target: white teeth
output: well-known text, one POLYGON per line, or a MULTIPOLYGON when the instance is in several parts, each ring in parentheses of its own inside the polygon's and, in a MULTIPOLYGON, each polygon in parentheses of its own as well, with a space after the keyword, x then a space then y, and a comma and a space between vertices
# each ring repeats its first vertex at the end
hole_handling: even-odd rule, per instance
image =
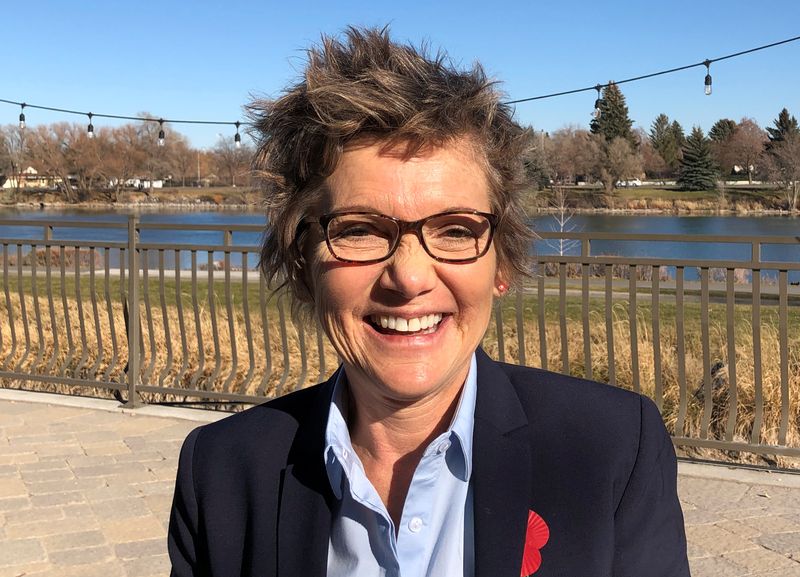
POLYGON ((398 317, 382 315, 372 315, 371 319, 374 324, 386 328, 400 332, 416 332, 429 329, 435 326, 442 320, 443 316, 441 313, 434 313, 410 319, 398 317))

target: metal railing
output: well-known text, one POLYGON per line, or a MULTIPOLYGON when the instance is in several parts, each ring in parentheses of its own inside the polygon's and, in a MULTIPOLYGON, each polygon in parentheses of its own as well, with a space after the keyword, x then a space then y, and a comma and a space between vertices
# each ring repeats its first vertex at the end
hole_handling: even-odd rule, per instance
MULTIPOLYGON (((172 223, 143 223, 131 216, 127 222, 75 222, 56 220, 0 220, 0 242, 0 385, 63 392, 114 396, 126 403, 254 403, 324 380, 339 361, 319 327, 292 323, 286 296, 272 294, 255 269, 261 225, 179 225, 172 223), (212 235, 208 242, 179 242, 184 234, 212 235)), ((543 240, 565 238, 575 243, 574 255, 536 255, 538 273, 531 284, 498 302, 483 348, 500 361, 535 365, 624 387, 653 397, 678 445, 800 458, 800 285, 800 259, 764 260, 761 248, 800 245, 798 237, 727 237, 585 233, 541 233, 543 240), (679 242, 688 246, 733 243, 749 247, 749 258, 723 260, 642 256, 632 257, 593 255, 593 243, 608 241, 652 243, 679 242)))

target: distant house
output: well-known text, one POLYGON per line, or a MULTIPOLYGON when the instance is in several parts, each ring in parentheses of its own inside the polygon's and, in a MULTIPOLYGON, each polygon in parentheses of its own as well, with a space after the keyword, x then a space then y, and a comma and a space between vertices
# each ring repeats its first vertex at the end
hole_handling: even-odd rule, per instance
MULTIPOLYGON (((160 189, 164 187, 164 181, 161 179, 157 179, 153 180, 135 177, 127 179, 123 183, 125 187, 134 188, 139 190, 160 189)), ((117 184, 117 179, 112 179, 109 184, 113 187, 117 184)))
POLYGON ((19 173, 7 175, 1 185, 3 189, 35 189, 39 190, 44 189, 52 190, 57 188, 62 181, 60 177, 44 174, 40 175, 34 167, 29 166, 19 173))

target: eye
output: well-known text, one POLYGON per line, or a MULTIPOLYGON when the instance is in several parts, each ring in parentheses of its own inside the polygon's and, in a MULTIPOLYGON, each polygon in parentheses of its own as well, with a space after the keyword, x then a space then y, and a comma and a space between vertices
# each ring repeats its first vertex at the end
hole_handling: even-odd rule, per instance
POLYGON ((329 235, 332 240, 336 239, 347 240, 354 240, 370 238, 382 238, 387 237, 387 233, 371 223, 365 222, 359 222, 357 223, 351 223, 341 224, 335 227, 331 227, 329 231, 329 235))
POLYGON ((343 227, 334 232, 337 238, 368 236, 379 234, 379 232, 375 230, 375 228, 365 223, 361 223, 357 224, 351 224, 343 227))
POLYGON ((467 226, 456 224, 450 224, 440 227, 437 231, 437 235, 445 238, 454 239, 475 238, 476 233, 467 226))

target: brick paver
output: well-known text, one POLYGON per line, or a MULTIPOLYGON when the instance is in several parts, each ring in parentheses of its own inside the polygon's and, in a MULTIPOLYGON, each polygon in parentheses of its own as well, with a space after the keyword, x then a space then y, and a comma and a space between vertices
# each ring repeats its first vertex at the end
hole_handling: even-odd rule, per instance
MULTIPOLYGON (((68 576, 139 577, 167 576, 169 572, 165 534, 174 482, 177 455, 183 438, 201 421, 219 418, 214 413, 148 407, 124 412, 114 402, 68 398, 0 389, 0 577, 68 576)), ((684 512, 693 577, 800 577, 800 475, 770 474, 717 467, 680 464, 679 492, 684 512)))

